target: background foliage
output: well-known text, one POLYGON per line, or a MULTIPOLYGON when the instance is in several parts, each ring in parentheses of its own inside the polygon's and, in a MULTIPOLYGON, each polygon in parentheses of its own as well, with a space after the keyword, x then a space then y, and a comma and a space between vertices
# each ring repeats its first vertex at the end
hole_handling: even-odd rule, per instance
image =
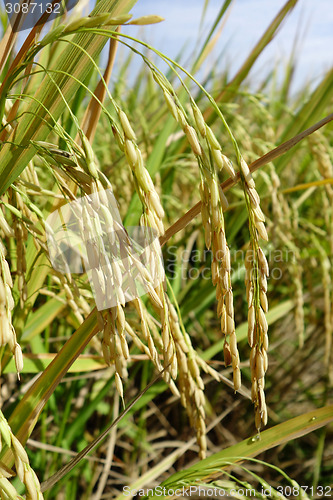
MULTIPOLYGON (((108 367, 102 356, 102 339, 91 293, 84 276, 74 276, 68 284, 52 270, 45 248, 45 218, 56 206, 79 192, 93 177, 89 168, 78 170, 37 147, 45 139, 61 151, 71 151, 85 134, 92 145, 98 167, 113 188, 125 226, 138 224, 142 210, 136 182, 111 127, 117 119, 117 106, 126 112, 165 212, 164 226, 169 229, 161 239, 171 301, 178 304, 181 321, 198 356, 223 376, 218 382, 209 371, 204 376, 208 459, 199 462, 195 431, 179 401, 162 379, 149 388, 99 446, 54 486, 44 492, 44 498, 75 499, 122 498, 125 484, 133 489, 198 484, 224 488, 255 487, 257 498, 267 498, 260 493, 262 487, 300 484, 315 488, 307 496, 319 497, 317 486, 331 487, 333 473, 332 446, 332 273, 333 251, 332 128, 330 116, 323 127, 305 134, 296 146, 281 148, 274 159, 259 163, 254 177, 270 240, 263 248, 271 270, 268 282, 269 365, 265 388, 269 419, 267 428, 257 440, 251 397, 244 260, 249 238, 246 204, 240 182, 227 191, 229 206, 224 215, 226 236, 230 248, 236 331, 241 362, 243 388, 235 394, 232 387, 232 369, 224 367, 222 334, 216 308, 216 294, 211 277, 211 255, 205 249, 205 237, 201 218, 186 214, 200 200, 198 163, 184 134, 167 106, 153 67, 160 55, 130 38, 118 34, 118 42, 133 47, 117 57, 114 27, 101 19, 92 26, 83 19, 69 28, 68 23, 79 16, 79 5, 67 18, 56 20, 45 42, 37 26, 17 50, 17 38, 3 16, 1 110, 0 190, 3 220, 1 224, 2 248, 13 278, 13 298, 12 323, 23 352, 24 365, 18 382, 13 357, 3 341, 1 367, 2 412, 18 439, 26 446, 30 464, 42 483, 74 455, 92 442, 119 415, 122 403, 116 389, 114 364, 108 367), (141 68, 133 82, 131 60, 142 56, 141 68), (98 67, 106 64, 101 52, 107 42, 110 46, 104 77, 98 67), (114 63, 117 67, 117 81, 106 91, 114 63), (256 456, 261 460, 243 460, 239 459, 256 456), (180 231, 176 221, 184 222, 180 231)), ((315 89, 304 88, 291 98, 289 94, 295 60, 291 58, 282 83, 275 83, 276 68, 256 86, 247 77, 251 68, 297 1, 287 1, 232 79, 224 68, 212 67, 200 87, 183 72, 182 77, 226 154, 237 166, 237 155, 218 111, 222 111, 244 158, 250 164, 330 114, 332 104, 333 72, 329 70, 315 89), (216 108, 205 94, 203 87, 215 98, 216 108)), ((126 406, 154 377, 155 369, 148 357, 131 341, 123 396, 126 406)), ((231 1, 225 1, 197 59, 186 68, 195 75, 203 64, 207 67, 217 27, 223 22, 231 1)), ((108 11, 113 18, 130 12, 133 1, 101 0, 92 12, 92 17, 108 11)), ((190 99, 172 68, 182 71, 172 63, 164 74, 185 112, 190 114, 190 99)), ((137 311, 129 305, 125 317, 136 333, 141 328, 137 311)), ((8 449, 14 446, 3 439, 1 462, 12 469, 14 461, 8 449)), ((159 319, 149 301, 143 302, 159 328, 159 319)), ((16 476, 12 482, 20 495, 25 489, 16 476)), ((218 180, 230 188, 224 172, 218 180)), ((3 490, 2 498, 12 498, 3 490)))

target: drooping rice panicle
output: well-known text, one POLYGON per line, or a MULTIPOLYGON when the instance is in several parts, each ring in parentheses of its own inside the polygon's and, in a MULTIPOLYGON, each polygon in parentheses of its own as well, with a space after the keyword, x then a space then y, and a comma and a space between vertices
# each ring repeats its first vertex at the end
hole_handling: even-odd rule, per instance
POLYGON ((216 287, 217 309, 218 314, 221 318, 221 330, 224 336, 224 343, 223 350, 226 367, 231 364, 233 369, 233 379, 235 391, 241 387, 241 375, 239 366, 240 362, 235 331, 235 327, 231 275, 230 250, 226 240, 223 211, 228 207, 228 203, 220 186, 214 164, 218 170, 227 169, 229 176, 236 177, 230 161, 221 153, 222 148, 210 127, 206 126, 203 133, 203 124, 198 118, 199 109, 193 104, 194 114, 197 118, 197 126, 201 128, 201 134, 205 139, 210 156, 215 162, 208 161, 204 154, 200 160, 201 168, 201 177, 200 192, 202 204, 202 218, 205 229, 205 241, 212 249, 212 261, 211 266, 213 283, 216 287))
POLYGON ((197 160, 201 172, 200 194, 202 203, 201 208, 202 219, 205 232, 205 241, 208 249, 212 248, 212 279, 215 286, 218 304, 217 309, 218 313, 221 318, 221 329, 224 336, 224 355, 226 365, 232 364, 234 385, 236 392, 241 386, 241 376, 239 367, 240 363, 235 330, 232 287, 230 275, 230 251, 226 241, 223 212, 228 207, 228 202, 219 184, 217 171, 224 169, 235 180, 235 172, 229 159, 222 153, 222 149, 212 130, 205 122, 201 112, 194 100, 190 99, 195 125, 200 135, 205 141, 209 157, 205 153, 195 129, 190 125, 185 113, 178 100, 176 95, 162 77, 153 73, 154 78, 161 87, 168 107, 171 113, 183 130, 190 146, 197 160))
POLYGON ((181 330, 177 313, 174 307, 168 299, 170 327, 175 347, 175 370, 178 365, 178 380, 181 402, 188 414, 191 424, 196 429, 197 441, 199 448, 199 455, 201 459, 205 459, 207 446, 206 435, 205 412, 204 384, 200 374, 200 370, 189 335, 181 330))
POLYGON ((126 158, 129 165, 134 176, 139 196, 143 206, 146 217, 145 221, 148 222, 149 226, 157 231, 159 235, 164 235, 164 228, 162 220, 164 216, 164 211, 154 185, 147 169, 145 168, 142 154, 136 142, 136 136, 125 112, 118 107, 117 108, 118 115, 123 136, 120 136, 119 132, 114 125, 113 128, 114 136, 119 137, 118 142, 123 146, 126 158))
POLYGON ((268 237, 264 223, 265 219, 260 207, 260 199, 255 187, 254 181, 245 160, 241 157, 240 166, 243 186, 249 218, 250 240, 250 244, 245 257, 245 264, 246 274, 245 279, 248 307, 248 341, 251 348, 250 361, 252 387, 251 392, 252 398, 255 408, 255 425, 259 433, 261 427, 266 425, 268 417, 264 391, 265 375, 268 365, 268 359, 267 355, 268 345, 268 326, 265 314, 268 310, 267 291, 267 278, 269 275, 269 268, 267 260, 259 242, 259 238, 267 241, 268 237))
MULTIPOLYGON (((11 272, 6 257, 6 250, 0 238, 0 346, 8 346, 13 355, 18 375, 23 368, 23 360, 21 348, 17 341, 15 330, 12 323, 12 312, 15 305, 12 293, 13 283, 11 272)), ((2 237, 10 237, 15 234, 8 224, 0 206, 0 230, 2 234, 2 237)))
MULTIPOLYGON (((40 488, 39 480, 30 465, 27 453, 21 443, 12 432, 10 427, 2 412, 0 410, 0 451, 2 447, 2 443, 6 444, 13 454, 15 462, 16 473, 21 482, 24 484, 26 491, 26 499, 43 500, 43 495, 40 488)), ((7 491, 13 492, 14 497, 6 497, 9 498, 18 498, 16 490, 8 480, 6 483, 1 485, 2 492, 7 491)))
POLYGON ((317 238, 313 237, 313 242, 318 251, 320 264, 322 275, 322 283, 324 295, 324 320, 325 342, 325 348, 324 363, 328 369, 329 375, 330 377, 332 373, 331 364, 330 364, 333 354, 333 328, 332 307, 332 267, 330 260, 323 247, 317 238))

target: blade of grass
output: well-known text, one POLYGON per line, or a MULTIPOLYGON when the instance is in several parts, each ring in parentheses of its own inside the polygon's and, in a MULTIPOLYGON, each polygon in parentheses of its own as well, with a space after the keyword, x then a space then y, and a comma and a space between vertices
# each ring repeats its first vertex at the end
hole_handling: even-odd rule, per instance
MULTIPOLYGON (((51 353, 43 353, 39 354, 23 354, 24 366, 21 373, 39 373, 46 369, 55 358, 56 358, 57 354, 51 353)), ((85 372, 90 373, 91 371, 105 369, 107 365, 102 357, 95 355, 80 355, 68 370, 68 373, 74 373, 85 372)), ((16 369, 14 360, 12 357, 4 370, 4 373, 16 373, 16 369)))
POLYGON ((56 473, 52 476, 46 481, 41 484, 41 491, 43 492, 50 488, 55 484, 63 477, 73 469, 82 459, 104 439, 113 427, 115 427, 129 411, 133 408, 135 404, 160 378, 165 368, 140 392, 119 415, 107 428, 104 432, 103 432, 95 439, 85 448, 75 456, 72 460, 56 473))
MULTIPOLYGON (((235 76, 231 81, 217 97, 215 102, 228 101, 233 96, 234 96, 241 84, 245 79, 256 61, 260 55, 274 37, 279 27, 283 21, 295 6, 298 0, 288 0, 286 3, 278 13, 258 42, 253 49, 235 76)), ((212 108, 209 108, 204 115, 205 121, 209 120, 214 112, 212 108)))
MULTIPOLYGON (((293 136, 313 121, 319 118, 332 100, 333 90, 333 68, 327 72, 324 78, 313 92, 307 101, 295 115, 289 125, 285 128, 280 140, 284 140, 288 137, 293 136)), ((276 164, 277 171, 280 172, 286 167, 290 160, 290 155, 286 155, 285 157, 280 159, 276 164)))
POLYGON ((66 306, 64 302, 65 297, 65 293, 60 293, 59 298, 53 298, 49 300, 30 315, 28 320, 26 323, 20 340, 24 342, 28 342, 32 338, 37 335, 43 332, 48 325, 59 315, 66 306))
MULTIPOLYGON (((101 112, 101 108, 99 103, 92 97, 86 110, 82 123, 82 128, 90 142, 92 143, 96 131, 97 125, 101 112)), ((115 38, 109 40, 109 44, 110 43, 108 59, 105 71, 103 76, 104 82, 100 80, 95 90, 94 95, 103 103, 105 99, 106 93, 105 83, 108 85, 111 75, 117 50, 118 42, 115 38)), ((116 31, 120 32, 120 27, 117 27, 116 31)))
MULTIPOLYGON (((78 81, 83 82, 90 71, 92 62, 79 48, 80 47, 90 55, 92 59, 96 59, 107 41, 106 37, 98 36, 94 33, 83 32, 76 35, 73 40, 78 47, 71 45, 66 45, 60 56, 51 64, 50 71, 55 70, 53 82, 46 76, 36 95, 26 106, 17 126, 0 152, 0 195, 4 193, 10 185, 22 171, 35 154, 35 148, 31 146, 30 140, 45 140, 64 110, 66 105, 64 101, 68 102, 74 97, 80 86, 78 81), (72 74, 76 78, 70 78, 61 72, 72 74)), ((135 0, 101 0, 92 12, 92 16, 102 12, 109 12, 114 16, 126 13, 135 4, 135 0)))
POLYGON ((211 480, 220 475, 223 468, 244 460, 249 457, 253 457, 264 451, 305 435, 330 423, 333 421, 333 405, 329 405, 318 409, 286 421, 260 433, 260 438, 255 437, 248 439, 215 454, 195 464, 187 469, 180 471, 172 475, 166 480, 161 485, 167 489, 174 489, 180 486, 194 484, 203 480, 211 480))
POLYGON ((216 29, 233 0, 225 0, 208 34, 202 45, 201 49, 193 65, 192 70, 192 74, 196 71, 201 64, 203 59, 206 57, 207 53, 206 49, 208 48, 212 40, 211 40, 216 29))

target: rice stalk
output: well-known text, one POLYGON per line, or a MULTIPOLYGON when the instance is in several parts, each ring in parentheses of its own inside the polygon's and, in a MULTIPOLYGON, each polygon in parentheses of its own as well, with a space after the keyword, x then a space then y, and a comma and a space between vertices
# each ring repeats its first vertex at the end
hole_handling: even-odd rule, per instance
POLYGON ((245 260, 246 277, 245 278, 247 302, 248 302, 248 342, 251 348, 250 361, 252 388, 251 390, 252 400, 255 406, 255 423, 258 433, 262 425, 266 426, 268 417, 264 391, 265 374, 268 366, 268 359, 267 355, 268 347, 268 326, 265 314, 268 310, 267 291, 267 278, 269 275, 269 267, 263 251, 259 243, 259 238, 267 241, 268 237, 264 223, 265 219, 264 215, 260 207, 260 199, 255 187, 255 183, 247 164, 243 158, 240 165, 242 181, 246 199, 246 203, 249 216, 250 242, 250 246, 246 253, 245 260))

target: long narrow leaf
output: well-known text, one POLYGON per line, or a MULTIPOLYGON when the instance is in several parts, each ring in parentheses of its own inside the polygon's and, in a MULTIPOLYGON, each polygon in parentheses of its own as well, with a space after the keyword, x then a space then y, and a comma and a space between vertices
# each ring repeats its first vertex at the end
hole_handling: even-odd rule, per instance
POLYGON ((294 439, 298 438, 326 425, 333 421, 333 405, 330 405, 299 416, 285 422, 277 425, 261 433, 259 437, 250 438, 213 455, 195 464, 187 469, 178 472, 172 475, 165 481, 161 484, 167 489, 174 489, 180 486, 194 484, 203 480, 210 480, 221 475, 222 469, 247 458, 256 456, 264 451, 294 439))
MULTIPOLYGON (((23 170, 35 154, 35 148, 31 145, 30 140, 45 140, 65 108, 65 100, 69 102, 75 95, 81 85, 77 82, 83 82, 91 70, 92 62, 84 53, 85 50, 95 61, 109 38, 86 32, 77 34, 72 41, 78 46, 66 45, 61 55, 49 69, 57 71, 53 75, 53 81, 46 75, 36 96, 31 96, 31 101, 27 103, 22 117, 6 143, 0 153, 0 196, 4 192, 23 170), (69 78, 66 74, 72 74, 74 78, 69 78)), ((101 0, 91 14, 93 15, 103 12, 109 12, 115 16, 125 13, 135 4, 136 0, 101 0)))

